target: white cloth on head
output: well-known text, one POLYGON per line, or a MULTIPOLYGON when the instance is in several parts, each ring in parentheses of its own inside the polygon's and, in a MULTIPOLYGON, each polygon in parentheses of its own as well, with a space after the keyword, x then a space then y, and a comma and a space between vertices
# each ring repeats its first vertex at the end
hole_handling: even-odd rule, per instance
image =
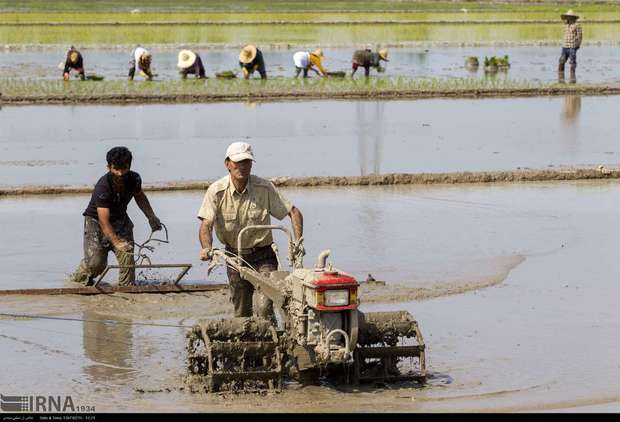
POLYGON ((304 69, 310 66, 310 53, 308 52, 303 52, 299 51, 301 52, 296 52, 293 57, 294 63, 296 67, 304 69))

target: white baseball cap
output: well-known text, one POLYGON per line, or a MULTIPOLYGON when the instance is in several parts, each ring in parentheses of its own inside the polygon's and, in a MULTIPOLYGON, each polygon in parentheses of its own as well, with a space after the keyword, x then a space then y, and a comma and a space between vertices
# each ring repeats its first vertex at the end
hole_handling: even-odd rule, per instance
POLYGON ((237 162, 248 159, 255 161, 253 154, 251 145, 247 143, 243 142, 235 142, 230 144, 226 152, 226 158, 227 158, 234 162, 237 162))

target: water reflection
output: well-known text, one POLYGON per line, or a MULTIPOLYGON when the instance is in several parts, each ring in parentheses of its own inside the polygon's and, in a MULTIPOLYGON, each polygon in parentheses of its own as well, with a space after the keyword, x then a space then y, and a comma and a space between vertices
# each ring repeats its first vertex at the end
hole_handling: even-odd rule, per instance
POLYGON ((356 102, 356 129, 358 140, 358 144, 360 167, 360 175, 364 176, 370 174, 380 174, 383 145, 384 127, 384 112, 385 102, 356 102))
POLYGON ((568 95, 564 97, 561 115, 561 119, 563 123, 561 127, 561 138, 564 149, 574 158, 577 154, 577 147, 579 135, 579 116, 581 108, 581 96, 575 95, 568 95))
POLYGON ((84 366, 83 371, 94 382, 100 382, 126 380, 131 377, 134 372, 132 365, 132 358, 133 338, 131 320, 118 318, 111 319, 109 316, 105 316, 92 311, 83 311, 83 341, 84 355, 92 362, 84 366), (109 322, 99 322, 105 320, 109 322))
POLYGON ((564 97, 562 113, 562 117, 564 121, 568 124, 574 125, 576 122, 580 112, 581 108, 581 96, 577 95, 568 95, 564 97))

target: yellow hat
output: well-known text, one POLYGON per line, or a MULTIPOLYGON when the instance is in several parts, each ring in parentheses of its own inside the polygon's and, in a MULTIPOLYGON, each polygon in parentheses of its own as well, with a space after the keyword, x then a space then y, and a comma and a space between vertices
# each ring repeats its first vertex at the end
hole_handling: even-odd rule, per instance
POLYGON ((579 16, 574 13, 571 8, 571 10, 569 10, 565 13, 561 15, 561 19, 565 19, 571 17, 577 19, 579 19, 579 16))
POLYGON ((178 55, 178 62, 177 67, 184 69, 189 67, 192 66, 195 62, 197 57, 195 53, 189 50, 181 50, 178 55))
POLYGON ((388 57, 388 50, 386 49, 380 49, 378 52, 380 58, 387 62, 388 61, 389 61, 387 57, 388 57))
POLYGON ((74 51, 70 53, 69 58, 71 63, 77 63, 79 55, 78 52, 74 51))
POLYGON ((241 51, 239 56, 239 60, 241 63, 248 64, 252 62, 255 58, 257 53, 257 49, 255 46, 251 45, 246 45, 241 51))
POLYGON ((317 56, 320 57, 324 57, 323 52, 321 48, 316 49, 313 53, 312 51, 312 54, 317 56))

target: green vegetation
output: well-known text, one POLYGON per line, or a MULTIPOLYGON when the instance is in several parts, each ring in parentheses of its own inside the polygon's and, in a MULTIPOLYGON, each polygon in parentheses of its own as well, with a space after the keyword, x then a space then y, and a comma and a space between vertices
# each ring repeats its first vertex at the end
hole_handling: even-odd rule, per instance
MULTIPOLYGON (((0 38, 3 44, 52 44, 84 46, 107 46, 145 44, 233 45, 237 46, 252 42, 260 46, 275 44, 338 46, 362 45, 366 43, 394 43, 429 42, 470 43, 503 41, 512 42, 530 42, 542 40, 560 42, 562 35, 562 24, 531 25, 508 24, 492 25, 415 25, 401 24, 379 25, 351 25, 343 24, 331 25, 327 28, 319 25, 305 25, 287 24, 270 26, 240 25, 221 26, 197 25, 142 26, 138 25, 112 27, 91 25, 87 29, 59 26, 25 26, 17 29, 11 26, 0 26, 0 38)), ((620 40, 620 24, 590 24, 583 26, 584 38, 587 42, 620 40)))
MULTIPOLYGON (((309 2, 302 0, 197 0, 180 0, 172 2, 168 0, 100 0, 94 1, 72 0, 0 0, 0 11, 60 11, 109 12, 138 10, 145 11, 185 11, 190 12, 203 11, 236 12, 299 11, 448 11, 465 8, 469 11, 518 11, 524 9, 542 12, 564 9, 566 5, 550 3, 512 2, 503 3, 487 1, 480 2, 458 1, 399 0, 316 0, 309 2)), ((620 4, 585 4, 581 3, 578 11, 620 11, 620 4)))
POLYGON ((484 63, 484 67, 506 68, 510 67, 509 57, 506 55, 502 57, 491 56, 490 58, 485 56, 484 63))
MULTIPOLYGON (((86 24, 97 23, 120 24, 147 23, 152 24, 209 22, 210 23, 226 23, 243 22, 264 23, 309 22, 313 23, 330 22, 350 23, 416 21, 444 22, 493 21, 560 21, 559 15, 563 9, 548 11, 525 10, 481 11, 463 12, 456 5, 450 11, 440 12, 436 11, 370 12, 366 11, 350 12, 301 12, 297 10, 293 12, 240 12, 236 13, 210 12, 161 12, 143 11, 139 13, 119 12, 0 12, 0 22, 4 24, 34 24, 45 25, 62 23, 67 24, 86 24)), ((586 12, 586 20, 620 20, 620 6, 607 11, 594 11, 586 12)))
POLYGON ((414 91, 422 92, 449 91, 542 89, 553 85, 540 82, 504 79, 468 78, 440 79, 415 79, 399 77, 382 79, 374 78, 366 79, 316 79, 304 80, 288 78, 274 78, 266 81, 256 80, 228 80, 210 79, 206 80, 135 82, 119 81, 83 82, 4 80, 0 82, 0 89, 3 97, 38 98, 70 97, 83 99, 87 102, 89 98, 108 98, 122 96, 132 96, 169 97, 193 95, 200 96, 213 96, 245 98, 255 96, 263 97, 289 95, 296 96, 311 95, 374 94, 396 94, 414 91))
POLYGON ((216 78, 225 79, 232 79, 237 77, 237 72, 232 71, 228 70, 229 71, 225 71, 219 72, 215 74, 216 78))

